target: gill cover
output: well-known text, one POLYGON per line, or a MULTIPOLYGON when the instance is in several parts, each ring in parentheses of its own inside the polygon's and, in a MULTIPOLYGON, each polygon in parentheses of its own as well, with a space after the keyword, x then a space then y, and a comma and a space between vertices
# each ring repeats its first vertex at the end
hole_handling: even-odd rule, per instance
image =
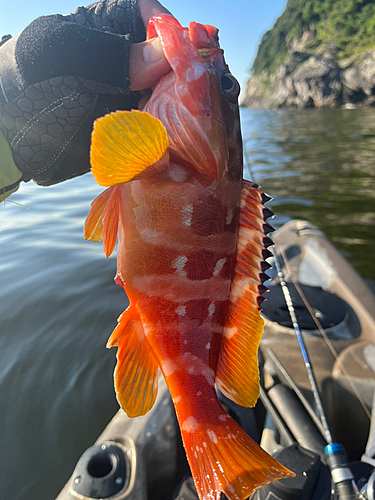
POLYGON ((230 74, 218 42, 218 30, 211 26, 191 22, 188 28, 183 28, 175 18, 166 13, 150 18, 147 31, 147 38, 159 37, 166 57, 173 70, 158 82, 144 110, 161 120, 167 131, 171 150, 179 157, 193 165, 199 172, 209 175, 219 181, 228 170, 229 156, 229 136, 234 114, 238 111, 237 100, 238 94, 229 101, 222 87, 223 75, 230 74))

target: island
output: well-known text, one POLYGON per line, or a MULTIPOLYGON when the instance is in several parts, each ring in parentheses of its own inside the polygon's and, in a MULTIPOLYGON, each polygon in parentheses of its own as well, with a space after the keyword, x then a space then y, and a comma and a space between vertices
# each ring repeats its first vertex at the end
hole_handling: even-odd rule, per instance
POLYGON ((371 0, 288 0, 284 11, 271 30, 267 31, 262 37, 241 105, 253 108, 351 108, 375 106, 375 2, 371 0))

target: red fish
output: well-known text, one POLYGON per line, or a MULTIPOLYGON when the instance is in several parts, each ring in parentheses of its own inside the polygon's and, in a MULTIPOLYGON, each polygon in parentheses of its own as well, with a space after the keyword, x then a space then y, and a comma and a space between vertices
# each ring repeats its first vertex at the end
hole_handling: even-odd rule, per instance
POLYGON ((293 474, 263 451, 225 412, 217 399, 215 384, 230 399, 243 406, 253 406, 258 398, 259 386, 257 351, 263 327, 258 304, 267 251, 265 247, 264 196, 257 186, 242 179, 242 148, 238 108, 239 85, 228 69, 218 42, 218 29, 193 22, 185 29, 170 15, 159 15, 150 19, 147 35, 149 39, 158 35, 172 70, 159 81, 143 111, 113 113, 98 120, 94 126, 91 154, 92 171, 99 185, 110 187, 94 201, 85 226, 85 239, 103 240, 106 256, 113 251, 119 233, 116 283, 124 288, 130 301, 108 343, 109 347, 118 346, 115 382, 118 399, 125 412, 132 417, 143 415, 153 406, 157 393, 158 367, 162 370, 174 403, 187 456, 199 496, 203 500, 219 500, 221 491, 231 500, 245 499, 259 486, 293 474))

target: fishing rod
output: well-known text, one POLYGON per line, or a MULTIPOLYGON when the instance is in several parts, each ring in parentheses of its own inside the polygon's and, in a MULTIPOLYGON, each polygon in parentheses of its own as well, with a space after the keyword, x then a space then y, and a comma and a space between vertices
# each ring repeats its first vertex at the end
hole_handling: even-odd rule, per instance
POLYGON ((326 439, 327 445, 324 449, 327 463, 330 470, 332 481, 336 487, 337 492, 340 500, 365 500, 365 497, 360 493, 354 480, 353 474, 347 463, 347 456, 344 448, 340 443, 335 443, 326 416, 310 360, 296 315, 291 296, 284 274, 281 268, 275 246, 275 266, 289 314, 295 331, 312 391, 313 396, 319 417, 322 425, 324 438, 326 439))
POLYGON ((318 329, 323 338, 331 352, 335 360, 348 382, 353 392, 357 398, 363 409, 365 414, 371 422, 371 416, 363 399, 357 388, 339 357, 333 345, 313 310, 301 288, 298 282, 294 280, 292 272, 288 263, 288 260, 283 249, 280 247, 280 252, 286 269, 291 281, 295 287, 301 299, 318 329))

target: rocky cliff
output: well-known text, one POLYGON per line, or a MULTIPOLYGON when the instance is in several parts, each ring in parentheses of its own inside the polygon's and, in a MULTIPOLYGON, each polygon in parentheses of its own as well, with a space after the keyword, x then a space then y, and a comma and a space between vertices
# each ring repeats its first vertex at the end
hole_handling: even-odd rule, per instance
POLYGON ((371 12, 375 13, 375 4, 361 0, 337 0, 333 7, 337 14, 332 21, 331 0, 289 0, 283 14, 276 22, 274 28, 265 34, 259 47, 258 54, 254 62, 253 73, 248 82, 242 105, 255 108, 275 108, 286 107, 290 108, 325 107, 331 108, 340 107, 350 108, 375 106, 375 40, 367 25, 358 23, 363 17, 363 3, 367 3, 372 11, 367 10, 367 18, 371 12), (335 33, 340 19, 338 12, 350 3, 352 9, 350 13, 346 7, 346 16, 341 19, 343 28, 340 33, 335 33), (311 6, 303 18, 302 7, 311 6), (317 7, 321 9, 317 16, 317 7))

